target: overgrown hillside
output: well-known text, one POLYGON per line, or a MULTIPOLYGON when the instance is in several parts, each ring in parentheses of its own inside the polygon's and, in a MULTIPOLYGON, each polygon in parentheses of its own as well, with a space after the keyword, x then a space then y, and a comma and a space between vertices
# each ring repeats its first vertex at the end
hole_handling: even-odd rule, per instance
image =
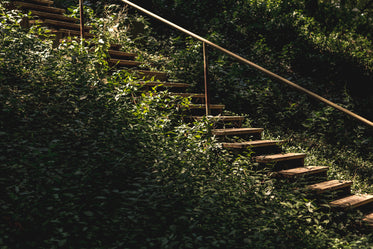
MULTIPOLYGON (((175 22, 288 79, 366 118, 373 120, 373 97, 369 90, 373 81, 372 74, 372 12, 367 8, 363 9, 364 1, 346 1, 345 7, 340 7, 338 2, 320 1, 317 12, 310 12, 305 1, 274 1, 266 0, 244 1, 189 1, 155 0, 151 2, 141 1, 136 2, 175 22)), ((228 109, 240 114, 248 115, 252 126, 265 126, 274 134, 291 138, 296 146, 302 145, 304 150, 313 151, 320 156, 334 162, 336 167, 343 171, 346 178, 359 178, 368 185, 372 185, 371 172, 373 144, 373 133, 371 128, 299 92, 269 78, 219 52, 209 49, 209 79, 214 102, 227 104, 228 109), (350 158, 341 154, 355 155, 350 158)), ((203 78, 202 44, 154 20, 146 18, 145 27, 151 27, 153 32, 137 38, 136 45, 155 54, 167 55, 172 61, 166 66, 162 60, 156 65, 173 73, 175 77, 185 81, 194 83, 196 89, 202 90, 203 78), (149 39, 149 34, 153 35, 160 43, 149 39)), ((128 8, 131 14, 135 10, 128 8)), ((138 21, 144 20, 139 17, 138 21)))
MULTIPOLYGON (((370 248, 373 244, 371 235, 362 233, 353 225, 361 216, 360 212, 334 213, 316 206, 302 191, 292 192, 299 184, 282 185, 280 181, 268 176, 268 169, 258 170, 250 159, 250 151, 236 158, 221 148, 207 133, 212 126, 205 121, 187 125, 182 122, 179 106, 188 104, 188 100, 170 97, 166 92, 153 92, 143 93, 134 76, 125 71, 110 70, 106 62, 108 42, 115 38, 101 36, 86 47, 76 42, 64 43, 57 49, 53 49, 48 33, 42 27, 33 27, 29 31, 20 27, 22 15, 15 11, 6 11, 0 6, 0 190, 0 248, 192 248, 370 248)), ((143 53, 142 58, 161 59, 176 67, 179 60, 143 53)), ((95 19, 95 27, 108 28, 111 20, 118 20, 113 16, 106 19, 95 19)), ((164 40, 142 39, 144 46, 150 43, 155 46, 149 50, 164 46, 164 40)), ((135 51, 135 41, 128 40, 122 32, 117 38, 135 51)), ((193 57, 199 50, 199 45, 192 42, 188 48, 193 57)), ((181 71, 174 78, 184 75, 181 71)), ((250 119, 253 123, 261 121, 250 119)))
MULTIPOLYGON (((326 1, 320 2, 319 11, 312 16, 308 12, 303 1, 272 1, 266 0, 244 1, 188 1, 156 0, 151 4, 147 4, 155 12, 239 54, 316 92, 351 108, 356 108, 357 112, 366 117, 372 119, 372 97, 365 89, 369 88, 373 81, 372 32, 371 16, 348 9, 342 9, 326 1)), ((252 109, 246 109, 242 106, 248 106, 247 98, 239 93, 254 91, 249 87, 267 85, 265 81, 248 69, 233 62, 220 53, 212 53, 211 66, 213 72, 211 82, 219 99, 224 96, 237 111, 251 113, 252 109), (237 95, 242 102, 237 100, 237 95)), ((180 33, 174 32, 159 23, 155 23, 156 30, 165 34, 176 34, 183 37, 180 33)), ((270 83, 270 87, 284 95, 294 91, 287 88, 280 88, 270 83)), ((201 56, 199 52, 192 55, 181 54, 191 60, 201 56)), ((290 95, 286 98, 291 102, 305 102, 290 95)), ((193 80, 195 75, 184 73, 183 78, 187 75, 193 80)), ((189 61, 183 66, 193 69, 189 61)), ((187 62, 180 55, 179 62, 187 62)))
MULTIPOLYGON (((235 52, 356 113, 373 120, 372 110, 373 102, 372 94, 367 90, 373 81, 371 65, 372 58, 371 27, 371 12, 367 11, 357 14, 352 3, 348 2, 345 8, 338 8, 338 4, 332 4, 327 1, 320 1, 319 11, 311 15, 302 1, 269 1, 265 0, 249 1, 187 1, 147 1, 137 1, 143 6, 235 52)), ((292 141, 291 145, 315 156, 332 165, 336 171, 331 174, 343 179, 357 179, 359 183, 355 185, 357 191, 371 192, 373 184, 372 172, 373 158, 373 132, 371 128, 330 107, 267 77, 219 52, 209 49, 209 78, 213 102, 226 104, 229 110, 248 116, 250 126, 266 127, 272 135, 284 137, 292 141)), ((123 15, 123 5, 109 5, 107 9, 109 13, 122 13, 111 20, 118 31, 114 36, 132 49, 136 47, 144 59, 150 66, 167 71, 177 79, 194 84, 194 92, 203 91, 203 71, 202 44, 156 21, 138 14, 133 8, 124 9, 128 11, 129 15, 123 15), (138 27, 140 22, 145 26, 141 36, 130 27, 138 27)))

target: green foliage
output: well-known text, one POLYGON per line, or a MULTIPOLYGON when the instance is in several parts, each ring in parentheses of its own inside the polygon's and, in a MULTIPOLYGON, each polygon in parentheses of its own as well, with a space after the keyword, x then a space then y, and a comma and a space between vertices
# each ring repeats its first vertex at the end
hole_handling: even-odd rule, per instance
MULTIPOLYGON (((189 102, 184 99, 169 97, 167 92, 142 92, 133 75, 125 71, 117 71, 110 76, 106 60, 106 51, 110 38, 101 37, 93 42, 96 46, 84 46, 76 42, 64 43, 57 49, 53 49, 47 31, 38 26, 26 31, 19 24, 23 16, 16 11, 8 12, 0 7, 1 26, 0 53, 0 165, 0 188, 4 190, 0 200, 0 248, 355 248, 372 246, 371 236, 361 234, 353 227, 348 227, 347 234, 341 234, 338 229, 347 227, 349 222, 360 217, 355 213, 350 213, 347 220, 333 217, 328 210, 321 210, 300 191, 292 192, 299 185, 285 185, 267 175, 268 169, 256 171, 249 152, 235 157, 219 147, 214 138, 208 135, 212 125, 205 120, 187 126, 182 121, 179 106, 189 102)), ((268 86, 257 91, 258 99, 270 101, 274 95, 268 86)), ((228 77, 238 77, 242 69, 232 64, 233 72, 227 72, 228 77)), ((190 41, 191 53, 196 55, 201 46, 190 41)), ((256 45, 258 51, 267 47, 262 38, 256 45)), ((290 103, 289 116, 298 106, 290 103)), ((230 62, 221 59, 221 68, 230 62)))
MULTIPOLYGON (((326 36, 330 32, 340 32, 346 35, 357 33, 357 41, 369 32, 363 32, 362 26, 369 28, 368 20, 363 16, 358 17, 346 10, 339 10, 327 3, 321 4, 320 17, 309 17, 303 13, 302 4, 291 1, 250 1, 234 7, 227 2, 217 2, 213 7, 206 2, 197 4, 200 8, 186 9, 190 5, 196 6, 195 3, 165 1, 161 2, 175 9, 174 13, 185 12, 200 15, 208 7, 205 23, 212 21, 210 25, 201 25, 193 18, 180 18, 172 16, 170 12, 162 12, 176 19, 178 24, 187 21, 196 30, 203 30, 209 26, 208 39, 232 48, 244 56, 285 76, 289 79, 335 102, 368 118, 372 116, 371 109, 372 99, 361 95, 355 91, 360 87, 358 78, 353 78, 355 89, 345 82, 343 73, 350 74, 349 64, 338 70, 338 64, 346 64, 345 56, 349 49, 352 51, 357 42, 353 41, 349 43, 326 36), (307 38, 309 34, 323 40, 322 45, 311 46, 307 38), (338 44, 344 44, 349 48, 344 49, 338 44), (347 22, 351 32, 346 33, 347 22), (246 39, 232 39, 232 37, 241 37, 246 39), (305 69, 313 74, 304 73, 305 69), (339 20, 331 24, 331 20, 339 20), (326 24, 320 24, 322 19, 326 24), (216 19, 227 20, 223 22, 216 19), (220 18, 214 19, 214 15, 220 18)), ((227 104, 228 108, 236 113, 244 113, 249 119, 250 125, 267 127, 278 134, 300 133, 307 137, 312 137, 322 143, 337 145, 342 149, 347 146, 367 160, 371 160, 372 142, 372 135, 369 129, 341 113, 315 101, 300 93, 273 81, 249 68, 238 63, 219 52, 209 49, 209 78, 213 102, 227 104)), ((156 33, 151 30, 148 22, 143 20, 146 24, 146 31, 138 42, 124 42, 132 39, 124 29, 120 30, 118 35, 130 50, 135 46, 146 52, 142 57, 155 60, 151 64, 162 70, 166 69, 176 78, 192 84, 195 92, 203 90, 203 68, 201 43, 159 25, 151 27, 156 33), (149 53, 169 55, 167 57, 149 57, 149 53)), ((117 20, 133 18, 126 14, 125 18, 112 18, 114 24, 117 20)), ((368 55, 370 50, 369 40, 363 39, 366 44, 368 55)), ((161 3, 154 7, 162 13, 161 3)), ((368 66, 369 56, 362 56, 368 66)))
MULTIPOLYGON (((372 119, 372 98, 365 89, 369 88, 373 79, 372 75, 373 65, 371 34, 371 17, 325 2, 320 3, 317 16, 307 16, 303 1, 267 1, 263 0, 247 1, 217 1, 211 2, 192 1, 154 0, 151 8, 161 15, 205 37, 258 64, 293 81, 298 84, 367 118, 372 119)), ((329 113, 324 105, 320 105, 305 95, 285 86, 271 81, 268 77, 257 72, 230 59, 225 55, 209 49, 209 74, 214 102, 223 102, 234 112, 248 114, 260 125, 269 125, 270 129, 278 127, 289 128, 307 134, 317 130, 319 135, 333 143, 352 144, 363 154, 368 152, 372 145, 367 145, 367 140, 372 141, 368 127, 360 129, 358 122, 336 112, 329 113), (330 120, 319 127, 320 121, 319 117, 330 120), (363 145, 355 137, 365 137, 363 145)), ((195 90, 201 90, 203 71, 201 44, 190 40, 179 34, 175 35, 170 29, 156 27, 159 36, 163 41, 165 32, 174 36, 168 43, 161 43, 164 51, 174 58, 171 65, 178 78, 185 79, 195 85, 195 90)))

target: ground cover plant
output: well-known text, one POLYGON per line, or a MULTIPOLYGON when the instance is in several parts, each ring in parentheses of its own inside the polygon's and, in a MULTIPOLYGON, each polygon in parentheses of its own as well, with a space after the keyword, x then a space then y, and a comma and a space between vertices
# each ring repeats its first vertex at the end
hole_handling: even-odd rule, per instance
POLYGON ((211 125, 206 120, 187 125, 181 121, 182 114, 178 106, 188 104, 188 100, 168 96, 166 92, 151 91, 145 94, 132 75, 125 71, 110 72, 105 59, 109 38, 101 37, 94 41, 97 47, 85 47, 77 42, 64 43, 54 50, 47 30, 36 26, 26 30, 20 26, 22 15, 15 11, 6 11, 0 6, 0 152, 0 186, 2 190, 0 201, 0 248, 290 248, 369 248, 372 244, 371 235, 362 233, 353 226, 360 216, 358 212, 334 214, 317 206, 302 191, 292 192, 298 185, 284 185, 267 175, 270 169, 256 170, 250 158, 251 152, 236 157, 221 149, 209 132, 211 125))

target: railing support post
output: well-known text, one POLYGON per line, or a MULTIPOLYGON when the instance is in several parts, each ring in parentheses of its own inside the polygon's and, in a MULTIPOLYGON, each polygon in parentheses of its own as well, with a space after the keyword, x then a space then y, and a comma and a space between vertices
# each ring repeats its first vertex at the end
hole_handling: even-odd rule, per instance
POLYGON ((203 49, 204 67, 204 78, 205 96, 206 116, 210 115, 210 100, 208 84, 208 61, 207 50, 207 46, 205 42, 203 42, 203 49))
POLYGON ((83 4, 83 0, 79 0, 80 16, 80 33, 81 39, 83 42, 84 36, 84 13, 83 4))

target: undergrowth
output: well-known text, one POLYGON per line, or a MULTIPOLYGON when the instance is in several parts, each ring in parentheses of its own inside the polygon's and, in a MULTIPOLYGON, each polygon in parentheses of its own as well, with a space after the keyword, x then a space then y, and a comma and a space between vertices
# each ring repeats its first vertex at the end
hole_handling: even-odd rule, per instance
POLYGON ((0 7, 0 152, 0 187, 2 191, 0 202, 0 245, 1 249, 27 248, 365 248, 372 246, 371 236, 360 233, 352 224, 362 215, 355 212, 337 216, 328 210, 319 208, 301 191, 294 191, 297 185, 283 184, 267 175, 268 169, 256 171, 249 154, 235 157, 220 147, 213 137, 208 136, 211 125, 206 120, 187 125, 181 120, 182 112, 176 107, 188 102, 184 99, 169 97, 166 92, 151 91, 143 94, 134 76, 123 70, 112 73, 106 62, 107 39, 94 40, 95 50, 74 41, 61 44, 58 49, 53 49, 48 32, 37 26, 27 30, 20 26, 22 15, 15 11, 6 11, 0 7))
MULTIPOLYGON (((339 9, 326 1, 320 4, 320 10, 316 16, 309 16, 305 10, 302 2, 257 0, 253 1, 236 1, 234 6, 228 1, 219 1, 215 3, 194 1, 184 2, 169 0, 154 0, 152 6, 157 13, 176 22, 207 38, 272 71, 372 121, 372 99, 367 90, 372 82, 372 57, 371 30, 372 26, 369 17, 346 9, 339 9), (175 11, 171 13, 161 4, 165 4, 175 11)), ((225 104, 232 113, 247 116, 247 126, 264 127, 272 133, 272 137, 290 139, 304 147, 302 150, 319 153, 321 162, 324 154, 330 159, 332 168, 344 172, 333 174, 342 178, 355 179, 358 192, 369 192, 373 181, 370 177, 372 165, 373 133, 370 127, 300 92, 270 78, 216 50, 209 48, 209 77, 211 98, 213 103, 225 104)), ((148 53, 159 52, 165 55, 166 63, 162 61, 158 67, 172 73, 172 77, 192 84, 194 92, 203 92, 204 79, 202 49, 202 43, 158 23, 152 23, 152 19, 145 19, 143 24, 147 27, 137 43, 129 44, 129 48, 135 46, 148 49, 148 53)))

